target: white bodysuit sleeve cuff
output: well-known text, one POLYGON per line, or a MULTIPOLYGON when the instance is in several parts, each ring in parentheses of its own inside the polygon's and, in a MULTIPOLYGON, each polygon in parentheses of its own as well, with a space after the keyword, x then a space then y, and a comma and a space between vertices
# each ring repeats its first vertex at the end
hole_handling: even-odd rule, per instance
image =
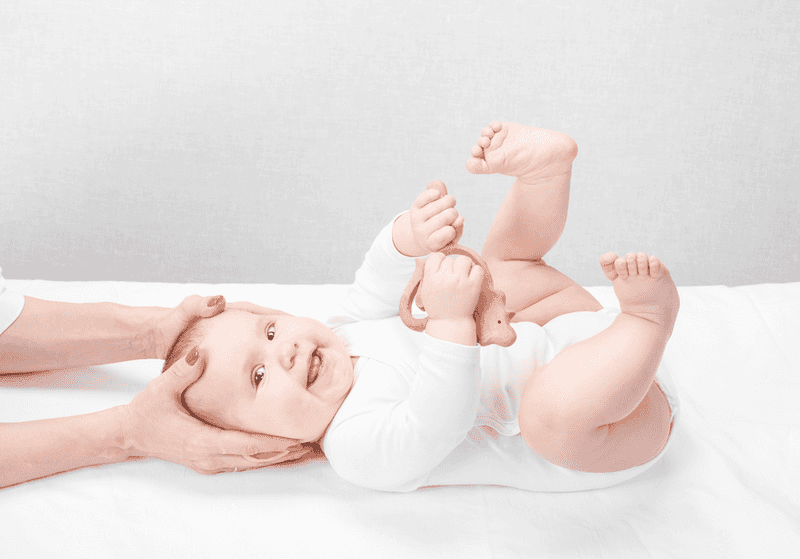
POLYGON ((1 276, 2 268, 0 268, 0 334, 6 330, 20 315, 24 307, 24 298, 21 294, 9 291, 6 286, 6 280, 1 276))

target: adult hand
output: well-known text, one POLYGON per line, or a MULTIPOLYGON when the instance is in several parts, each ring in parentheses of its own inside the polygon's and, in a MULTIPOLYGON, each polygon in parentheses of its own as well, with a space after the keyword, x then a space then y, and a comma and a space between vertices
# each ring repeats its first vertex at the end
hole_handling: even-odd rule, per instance
POLYGON ((197 420, 186 411, 181 402, 183 392, 203 374, 205 361, 195 347, 184 359, 180 359, 169 369, 150 382, 129 404, 120 407, 120 422, 125 450, 132 457, 158 458, 187 466, 200 474, 212 474, 229 471, 254 469, 299 458, 310 452, 310 448, 302 448, 296 440, 220 429, 197 420))
POLYGON ((155 359, 165 359, 177 338, 183 331, 191 320, 197 317, 208 318, 215 316, 225 310, 225 300, 223 296, 205 297, 193 295, 185 298, 176 308, 170 310, 158 319, 155 330, 155 338, 156 352, 155 359))

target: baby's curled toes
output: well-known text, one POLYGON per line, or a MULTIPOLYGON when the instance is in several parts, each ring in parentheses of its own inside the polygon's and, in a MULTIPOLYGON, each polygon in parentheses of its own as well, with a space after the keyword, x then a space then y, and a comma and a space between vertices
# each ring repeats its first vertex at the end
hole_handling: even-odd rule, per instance
POLYGON ((474 174, 498 173, 519 178, 523 182, 534 184, 537 180, 564 174, 570 171, 572 162, 577 155, 577 146, 572 138, 562 133, 508 122, 502 123, 495 121, 482 130, 480 139, 471 149, 472 158, 467 162, 467 169, 474 174))
POLYGON ((628 252, 625 257, 618 257, 613 253, 606 253, 600 259, 600 264, 607 278, 613 282, 614 291, 620 303, 620 309, 627 314, 633 314, 672 328, 679 306, 679 299, 677 289, 667 269, 657 257, 641 252, 636 254, 628 252))
POLYGON ((614 252, 608 252, 601 257, 599 262, 604 273, 607 278, 612 281, 616 279, 618 275, 615 268, 615 263, 618 257, 614 252))

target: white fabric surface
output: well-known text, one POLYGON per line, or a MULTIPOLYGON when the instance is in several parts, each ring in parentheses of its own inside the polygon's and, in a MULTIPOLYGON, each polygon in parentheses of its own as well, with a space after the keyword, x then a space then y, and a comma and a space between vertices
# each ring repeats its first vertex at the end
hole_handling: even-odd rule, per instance
MULTIPOLYGON (((424 486, 492 484, 546 492, 577 491, 611 486, 632 478, 653 466, 668 450, 674 438, 672 434, 660 454, 644 464, 618 472, 598 473, 579 472, 556 466, 535 454, 520 437, 518 411, 525 385, 533 370, 550 362, 563 348, 595 335, 610 326, 620 311, 616 309, 566 314, 541 327, 533 323, 511 324, 518 336, 512 347, 460 345, 407 329, 397 315, 401 296, 415 269, 415 259, 399 253, 392 242, 392 226, 397 216, 380 231, 367 253, 336 315, 325 321, 347 345, 351 355, 359 356, 354 386, 331 423, 324 440, 324 452, 335 472, 359 486, 388 491, 409 492, 424 486)), ((659 382, 667 396, 673 416, 680 415, 676 389, 664 377, 668 364, 665 360, 658 369, 659 382)))
MULTIPOLYGON (((506 487, 466 486, 421 489, 405 494, 379 492, 354 486, 338 477, 325 460, 296 468, 203 476, 176 464, 154 460, 83 469, 0 490, 0 538, 3 555, 11 557, 177 557, 269 556, 296 557, 496 557, 790 557, 800 549, 800 352, 800 283, 741 286, 679 287, 682 308, 665 356, 681 398, 683 418, 674 433, 674 444, 657 464, 636 478, 606 489, 569 493, 535 493, 506 487)), ((245 300, 322 320, 331 315, 347 285, 170 284, 121 282, 63 282, 7 280, 8 289, 39 298, 74 302, 113 301, 125 304, 175 306, 188 294, 223 295, 230 301, 245 300)), ((86 413, 129 402, 160 370, 161 361, 140 361, 99 367, 0 377, 0 421, 11 422, 86 413)), ((605 307, 616 304, 611 286, 587 288, 605 307)))

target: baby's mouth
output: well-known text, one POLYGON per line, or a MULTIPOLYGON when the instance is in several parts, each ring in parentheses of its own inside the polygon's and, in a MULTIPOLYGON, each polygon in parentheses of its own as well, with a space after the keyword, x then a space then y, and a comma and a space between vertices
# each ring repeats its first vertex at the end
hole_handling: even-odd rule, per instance
POLYGON ((320 353, 319 354, 318 349, 314 351, 310 354, 309 358, 307 380, 307 389, 318 379, 322 366, 322 357, 320 353))

